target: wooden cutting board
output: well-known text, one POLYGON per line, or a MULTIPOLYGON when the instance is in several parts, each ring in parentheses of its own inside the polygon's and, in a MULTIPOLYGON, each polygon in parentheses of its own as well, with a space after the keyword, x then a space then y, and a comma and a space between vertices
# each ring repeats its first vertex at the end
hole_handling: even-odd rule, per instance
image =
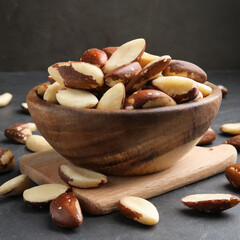
MULTIPOLYGON (((142 176, 124 177, 108 176, 108 183, 98 188, 88 189, 79 189, 74 187, 73 191, 79 200, 82 209, 91 214, 96 215, 106 214, 117 209, 117 203, 121 197, 128 195, 138 196, 147 199, 170 191, 211 176, 223 171, 224 171, 225 167, 236 162, 237 156, 236 150, 232 145, 224 144, 212 148, 198 147, 194 147, 189 153, 179 160, 171 167, 161 172, 142 176)), ((58 175, 58 168, 62 163, 70 163, 54 150, 24 155, 20 160, 20 169, 22 173, 28 175, 32 180, 38 184, 53 183, 64 183, 58 175)))

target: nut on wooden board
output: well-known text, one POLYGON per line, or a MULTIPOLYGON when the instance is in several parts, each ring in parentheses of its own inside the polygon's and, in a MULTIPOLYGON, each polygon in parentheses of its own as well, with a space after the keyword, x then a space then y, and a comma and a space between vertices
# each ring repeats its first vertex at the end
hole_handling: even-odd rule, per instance
POLYGON ((107 176, 104 175, 100 173, 87 169, 71 165, 69 165, 63 164, 59 166, 58 173, 62 180, 71 186, 74 186, 80 188, 91 188, 98 187, 102 185, 107 183, 107 176))

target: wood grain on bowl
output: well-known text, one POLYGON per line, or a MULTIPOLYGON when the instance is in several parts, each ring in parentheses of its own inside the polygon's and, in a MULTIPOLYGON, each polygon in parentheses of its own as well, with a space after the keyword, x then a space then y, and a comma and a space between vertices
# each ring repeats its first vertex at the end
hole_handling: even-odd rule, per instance
POLYGON ((128 110, 114 110, 110 111, 93 109, 80 109, 62 106, 46 102, 39 98, 36 91, 38 87, 33 88, 29 93, 27 97, 27 101, 30 113, 39 130, 44 137, 53 147, 58 152, 74 164, 107 174, 112 175, 138 175, 156 172, 167 168, 184 155, 198 142, 200 137, 204 134, 212 122, 218 111, 221 101, 221 92, 219 88, 208 82, 214 91, 210 95, 203 99, 179 105, 152 109, 128 110))

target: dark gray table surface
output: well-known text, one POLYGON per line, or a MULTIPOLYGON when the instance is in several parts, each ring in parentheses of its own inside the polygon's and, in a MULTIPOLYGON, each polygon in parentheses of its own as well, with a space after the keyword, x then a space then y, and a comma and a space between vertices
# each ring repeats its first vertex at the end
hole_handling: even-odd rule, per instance
MULTIPOLYGON (((145 226, 125 218, 118 212, 102 216, 92 216, 84 213, 84 221, 82 226, 73 230, 62 229, 55 225, 50 219, 48 209, 36 209, 29 206, 24 203, 21 196, 8 198, 4 197, 0 198, 0 240, 17 239, 31 240, 46 239, 119 239, 189 239, 193 240, 198 239, 240 239, 240 205, 225 212, 218 214, 209 214, 201 213, 188 209, 181 204, 181 198, 186 195, 197 193, 229 193, 240 196, 240 190, 233 189, 226 179, 223 173, 221 173, 208 179, 183 187, 179 189, 151 199, 150 200, 158 209, 160 218, 158 225, 151 227, 145 226)), ((6 107, 0 109, 0 148, 8 148, 12 150, 16 159, 16 166, 14 171, 7 173, 1 173, 0 178, 0 184, 19 174, 18 162, 21 157, 29 152, 24 145, 13 143, 6 139, 3 133, 5 128, 14 124, 28 121, 32 121, 30 115, 26 114, 21 111, 20 104, 25 101, 26 95, 29 90, 36 85, 46 81, 47 77, 47 72, 31 72, 9 73, 2 72, 0 75, 0 94, 7 91, 13 94, 13 101, 6 107)), ((220 144, 231 136, 221 134, 219 129, 220 125, 229 122, 240 122, 240 71, 210 71, 208 74, 208 80, 217 85, 221 84, 225 85, 229 90, 229 94, 224 98, 219 112, 211 127, 216 131, 217 137, 212 146, 220 144)), ((238 162, 240 158, 238 153, 238 162)))

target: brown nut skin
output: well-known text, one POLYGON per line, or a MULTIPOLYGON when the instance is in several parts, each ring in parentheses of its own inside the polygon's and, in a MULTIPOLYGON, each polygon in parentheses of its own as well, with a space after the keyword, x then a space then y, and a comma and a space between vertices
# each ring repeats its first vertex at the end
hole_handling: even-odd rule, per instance
POLYGON ((118 203, 118 208, 121 213, 125 216, 130 219, 138 219, 142 217, 142 214, 139 213, 128 208, 127 208, 119 202, 118 203))
POLYGON ((79 89, 94 89, 98 88, 102 86, 104 82, 103 79, 103 74, 101 70, 97 67, 95 65, 83 62, 64 62, 62 63, 56 63, 49 67, 49 69, 55 69, 59 74, 63 80, 63 85, 64 83, 65 87, 79 89), (86 69, 84 70, 89 73, 85 74, 83 74, 83 73, 75 69, 74 66, 78 66, 79 67, 80 65, 86 69), (92 76, 96 74, 97 73, 99 79, 96 79, 92 76), (87 67, 87 71, 86 70, 87 67))
POLYGON ((109 59, 113 53, 119 48, 117 47, 107 47, 102 49, 106 54, 109 59))
POLYGON ((36 125, 33 123, 22 123, 18 124, 11 126, 6 129, 5 128, 4 134, 8 139, 14 142, 19 143, 25 144, 28 137, 29 137, 32 135, 32 131, 35 131, 36 129, 36 125))
POLYGON ((211 128, 210 127, 200 140, 197 144, 198 146, 205 145, 212 143, 216 138, 216 134, 214 130, 211 128))
POLYGON ((50 84, 52 84, 56 82, 51 76, 48 76, 48 81, 49 79, 50 84))
POLYGON ((225 141, 224 144, 229 144, 233 146, 239 151, 240 151, 240 135, 237 135, 233 137, 228 140, 225 141))
POLYGON ((27 103, 21 103, 21 108, 24 113, 28 113, 29 114, 28 106, 27 103))
POLYGON ((108 59, 107 54, 103 51, 99 49, 95 48, 91 48, 93 49, 88 49, 88 50, 84 52, 80 60, 83 62, 85 62, 98 66, 100 68, 102 68, 105 64, 108 59))
POLYGON ((233 164, 225 168, 225 175, 229 182, 236 188, 240 188, 240 163, 235 163, 237 164, 233 164))
POLYGON ((195 87, 188 92, 188 93, 180 95, 176 95, 174 98, 174 100, 178 103, 182 103, 190 101, 194 99, 198 96, 199 91, 197 87, 196 89, 195 87))
POLYGON ((186 61, 180 60, 172 60, 170 63, 162 73, 165 76, 178 76, 187 77, 192 79, 198 82, 203 83, 207 80, 207 75, 204 70, 201 69, 201 68, 194 64, 186 61))
POLYGON ((141 65, 138 62, 135 62, 121 66, 120 67, 105 75, 105 83, 110 87, 111 87, 120 82, 124 84, 125 85, 141 71, 142 69, 141 65))
POLYGON ((126 92, 131 93, 140 89, 144 87, 148 81, 152 80, 156 75, 160 73, 167 67, 171 60, 171 57, 167 55, 165 56, 159 57, 159 58, 153 61, 148 64, 139 72, 137 76, 130 81, 129 82, 126 87, 126 92))
POLYGON ((134 93, 127 98, 125 102, 125 109, 132 109, 151 108, 158 107, 171 106, 176 105, 176 103, 171 97, 164 93, 160 91, 151 89, 147 89, 143 90, 140 90, 134 93))
POLYGON ((62 194, 51 202, 50 207, 50 215, 53 221, 54 222, 59 226, 63 228, 74 228, 78 227, 82 225, 83 219, 83 217, 81 209, 79 203, 77 199, 72 192, 68 192, 70 193, 64 193, 62 194))
POLYGON ((207 212, 212 213, 221 212, 235 206, 240 202, 240 198, 234 195, 230 194, 224 194, 227 195, 231 198, 228 199, 220 198, 213 199, 211 200, 193 201, 194 202, 189 201, 189 202, 184 200, 184 198, 182 199, 182 203, 188 207, 195 209, 199 211, 207 212))
POLYGON ((224 98, 228 93, 228 89, 222 85, 218 85, 218 86, 220 89, 222 93, 222 97, 224 98))
POLYGON ((7 149, 0 149, 0 172, 7 172, 13 169, 15 165, 15 160, 14 155, 11 150, 7 149))

